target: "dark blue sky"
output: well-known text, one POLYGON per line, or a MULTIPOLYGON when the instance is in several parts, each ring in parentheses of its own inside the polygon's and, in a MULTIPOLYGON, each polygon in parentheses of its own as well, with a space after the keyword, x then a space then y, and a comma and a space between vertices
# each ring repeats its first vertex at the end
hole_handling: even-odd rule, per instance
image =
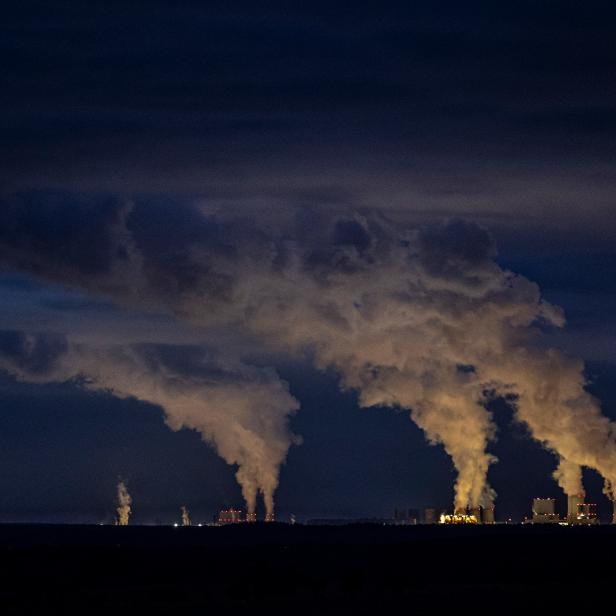
MULTIPOLYGON (((150 253, 175 264, 157 279, 167 295, 189 288, 194 274, 174 250, 160 252, 167 233, 179 245, 201 232, 184 210, 186 204, 250 216, 273 226, 300 210, 376 212, 399 226, 416 226, 458 216, 488 228, 498 247, 498 263, 537 282, 547 300, 565 308, 567 328, 547 333, 547 341, 586 361, 591 390, 601 398, 605 414, 616 420, 616 280, 615 149, 616 145, 615 10, 608 2, 515 2, 507 7, 488 2, 358 3, 349 12, 320 2, 296 8, 287 3, 109 2, 24 2, 4 10, 0 34, 3 71, 0 77, 0 224, 0 330, 55 331, 91 342, 150 341, 183 345, 199 337, 188 323, 156 309, 158 296, 137 307, 82 281, 98 273, 108 249, 102 227, 116 200, 138 203, 134 220, 150 253), (80 278, 68 281, 62 270, 31 259, 33 250, 65 264, 79 260, 80 278), (73 204, 83 218, 60 214, 73 204), (17 222, 19 208, 32 213, 17 222)), ((195 432, 168 430, 158 407, 81 390, 73 385, 17 383, 6 374, 0 382, 0 519, 110 520, 117 476, 127 478, 138 520, 169 519, 185 504, 205 521, 221 506, 242 503, 233 472, 195 432)), ((336 374, 320 372, 305 362, 282 358, 275 365, 302 406, 291 426, 305 441, 290 450, 276 497, 280 516, 383 516, 398 506, 448 506, 452 497, 453 466, 440 447, 430 447, 405 412, 379 408, 360 409, 354 392, 339 392, 336 374)), ((527 514, 531 496, 563 496, 550 477, 555 461, 498 407, 499 442, 491 446, 501 461, 489 471, 501 517, 527 514)), ((586 480, 589 494, 608 513, 599 478, 591 472, 586 480)), ((205 231, 209 244, 224 244, 230 232, 224 225, 205 231)), ((306 223, 305 237, 318 233, 306 223)))

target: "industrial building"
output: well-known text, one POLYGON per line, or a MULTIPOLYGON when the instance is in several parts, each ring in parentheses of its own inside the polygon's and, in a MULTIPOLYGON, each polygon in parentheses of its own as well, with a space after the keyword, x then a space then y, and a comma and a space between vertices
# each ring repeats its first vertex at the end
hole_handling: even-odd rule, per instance
POLYGON ((440 524, 478 524, 478 520, 475 516, 463 513, 456 513, 452 514, 441 514, 439 521, 440 524))
POLYGON ((221 510, 218 516, 217 524, 222 525, 234 524, 241 523, 245 521, 244 515, 242 510, 230 509, 225 510, 221 510))
POLYGON ((475 518, 476 523, 481 523, 482 520, 481 509, 478 505, 477 507, 470 508, 469 515, 475 518))
POLYGON ((584 500, 584 494, 579 494, 575 495, 568 495, 567 524, 575 524, 577 520, 578 516, 578 509, 579 505, 583 504, 584 500))
POLYGON ((563 519, 555 512, 555 498, 535 498, 533 502, 531 519, 525 519, 524 523, 539 524, 594 525, 599 523, 596 504, 584 502, 584 494, 579 494, 575 495, 569 495, 567 501, 567 516, 563 519))
POLYGON ((487 524, 490 525, 495 524, 494 508, 493 504, 492 506, 484 507, 483 510, 483 524, 487 524))
POLYGON ((584 494, 568 495, 568 502, 567 523, 570 525, 591 525, 598 524, 599 520, 597 514, 597 506, 593 503, 584 503, 584 494))
POLYGON ((592 503, 578 503, 576 524, 598 524, 599 520, 597 514, 597 508, 596 504, 592 503))
POLYGON ((435 524, 439 523, 440 517, 446 511, 436 508, 430 507, 425 509, 424 508, 423 523, 426 524, 435 524))
POLYGON ((394 509, 393 523, 396 525, 415 525, 419 523, 419 510, 417 509, 403 507, 394 509))
POLYGON ((439 516, 439 523, 456 524, 486 524, 490 525, 495 524, 494 509, 494 505, 486 507, 479 506, 456 509, 453 515, 449 515, 445 512, 439 516))
POLYGON ((560 518, 555 510, 555 498, 534 498, 532 508, 532 520, 525 520, 525 523, 540 524, 557 524, 561 522, 560 518))

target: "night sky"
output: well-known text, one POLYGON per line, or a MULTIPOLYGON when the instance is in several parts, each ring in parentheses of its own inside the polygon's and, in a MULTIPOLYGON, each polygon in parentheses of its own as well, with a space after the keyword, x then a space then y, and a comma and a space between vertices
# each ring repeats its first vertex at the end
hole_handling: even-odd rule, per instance
MULTIPOLYGON (((357 3, 348 11, 333 3, 67 2, 19 2, 3 9, 0 36, 0 355, 7 358, 0 373, 0 520, 111 522, 118 477, 124 478, 134 499, 134 521, 169 522, 185 504, 196 521, 208 521, 220 508, 244 504, 235 472, 193 428, 165 424, 164 410, 123 382, 120 396, 114 370, 165 380, 165 393, 221 387, 226 400, 252 395, 254 383, 289 409, 292 431, 304 441, 291 444, 275 495, 278 518, 391 516, 395 507, 451 507, 456 472, 442 445, 431 446, 400 403, 363 404, 350 365, 343 343, 351 319, 335 301, 352 296, 356 277, 370 270, 372 287, 398 280, 392 252, 405 247, 427 279, 444 281, 440 291, 453 294, 438 314, 457 306, 462 282, 473 292, 507 269, 537 283, 544 300, 563 309, 568 323, 561 329, 540 316, 527 325, 541 340, 527 344, 542 350, 552 346, 584 361, 588 390, 600 399, 603 414, 616 421, 616 169, 616 10, 609 2, 419 2, 357 3), (318 297, 334 298, 305 313, 304 305, 318 297), (87 386, 94 374, 102 387, 87 386)), ((556 457, 536 442, 500 396, 487 402, 499 431, 487 449, 500 460, 488 470, 499 519, 528 515, 533 496, 555 496, 564 512, 565 495, 552 478, 556 457)), ((584 486, 604 518, 611 512, 598 473, 584 470, 584 486)), ((476 374, 470 362, 457 361, 460 373, 476 374)), ((369 308, 355 298, 351 304, 365 316, 369 308)), ((383 362, 364 368, 382 376, 383 362)), ((258 421, 267 422, 262 394, 258 421)), ((423 354, 441 356, 435 346, 423 354)))

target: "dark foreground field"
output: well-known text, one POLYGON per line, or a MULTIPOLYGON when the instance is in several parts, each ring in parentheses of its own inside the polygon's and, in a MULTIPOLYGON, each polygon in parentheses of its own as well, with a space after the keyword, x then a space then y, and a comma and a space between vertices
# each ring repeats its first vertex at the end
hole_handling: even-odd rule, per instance
POLYGON ((578 528, 551 528, 508 526, 464 528, 456 527, 387 527, 367 525, 340 527, 311 527, 257 524, 250 526, 204 528, 0 525, 0 614, 130 614, 145 610, 150 614, 234 614, 245 613, 294 614, 373 614, 396 608, 396 614, 476 613, 481 614, 591 613, 611 613, 616 577, 616 527, 578 528), (608 601, 609 608, 597 609, 602 599, 608 601))

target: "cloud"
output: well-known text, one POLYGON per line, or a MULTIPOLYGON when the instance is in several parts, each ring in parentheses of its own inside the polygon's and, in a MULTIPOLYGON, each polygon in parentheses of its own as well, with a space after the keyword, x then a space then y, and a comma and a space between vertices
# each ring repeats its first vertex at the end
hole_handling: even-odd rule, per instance
POLYGON ((249 511, 254 511, 258 492, 263 494, 267 511, 273 511, 280 465, 284 462, 290 445, 300 441, 291 432, 288 425, 289 419, 299 406, 273 369, 253 367, 198 347, 178 347, 150 345, 96 347, 72 343, 61 336, 46 334, 29 334, 13 331, 2 331, 0 335, 0 367, 20 379, 31 382, 73 381, 89 389, 105 390, 119 397, 133 397, 162 407, 169 427, 174 430, 185 428, 197 430, 205 441, 213 445, 225 461, 238 467, 236 476, 241 486, 249 511))
MULTIPOLYGON (((432 226, 396 226, 381 215, 340 210, 302 209, 295 218, 263 219, 240 210, 228 212, 178 203, 152 204, 137 201, 129 208, 110 209, 99 225, 110 236, 102 244, 123 249, 104 251, 106 265, 85 276, 78 257, 57 267, 46 257, 43 226, 0 240, 0 253, 7 266, 112 299, 121 305, 165 312, 187 325, 225 329, 257 342, 258 348, 311 357, 317 367, 337 370, 342 388, 357 389, 361 406, 404 407, 432 443, 443 444, 457 471, 455 506, 490 504, 495 496, 486 479, 493 456, 487 451, 496 429, 486 405, 494 396, 506 396, 536 439, 560 456, 559 479, 564 490, 572 490, 569 469, 586 466, 597 469, 612 486, 616 483, 616 445, 613 425, 601 414, 598 402, 585 391, 583 363, 542 345, 542 330, 564 325, 563 312, 543 300, 538 285, 497 265, 492 237, 475 223, 455 219, 432 226)), ((262 413, 286 417, 293 404, 284 397, 262 413)), ((258 392, 264 409, 268 395, 281 396, 274 379, 258 392)), ((88 249, 73 231, 67 234, 68 250, 88 249)), ((20 210, 13 210, 14 228, 23 229, 20 210)), ((278 463, 284 458, 289 439, 276 456, 278 463)), ((234 398, 227 412, 245 403, 234 398)), ((177 395, 186 384, 181 378, 177 395)), ((183 424, 197 423, 187 417, 183 424)))

